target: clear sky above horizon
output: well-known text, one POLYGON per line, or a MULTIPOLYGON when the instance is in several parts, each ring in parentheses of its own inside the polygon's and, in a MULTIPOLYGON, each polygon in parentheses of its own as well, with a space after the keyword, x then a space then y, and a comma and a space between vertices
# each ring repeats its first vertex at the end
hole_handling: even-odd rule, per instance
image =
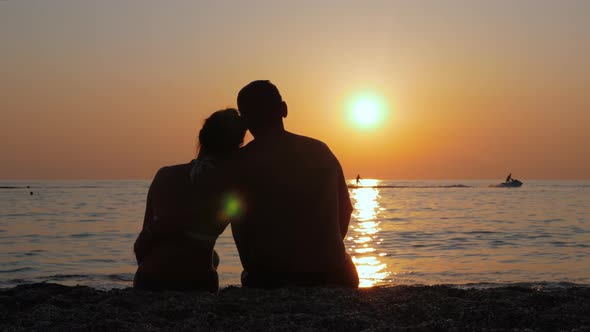
POLYGON ((347 177, 403 179, 450 179, 503 178, 510 172, 519 179, 590 179, 590 1, 156 1, 50 1, 0 0, 0 179, 151 178, 160 166, 185 162, 195 156, 195 138, 203 120, 213 111, 235 105, 238 90, 253 79, 269 79, 277 85, 290 109, 285 123, 288 130, 320 139, 328 144, 340 160, 347 177), (384 99, 384 116, 375 127, 363 128, 350 121, 347 105, 354 96, 367 91, 384 99))

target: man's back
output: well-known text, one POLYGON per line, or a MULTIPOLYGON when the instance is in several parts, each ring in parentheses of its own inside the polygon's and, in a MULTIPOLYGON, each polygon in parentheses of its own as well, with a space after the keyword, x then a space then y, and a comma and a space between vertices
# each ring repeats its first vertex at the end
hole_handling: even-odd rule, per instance
POLYGON ((238 167, 238 185, 242 200, 243 213, 231 226, 245 271, 243 281, 244 286, 271 287, 291 284, 302 285, 334 285, 358 287, 358 277, 352 261, 345 251, 343 240, 346 234, 352 209, 342 170, 336 158, 324 143, 310 138, 283 132, 268 139, 253 141, 240 152, 238 167))

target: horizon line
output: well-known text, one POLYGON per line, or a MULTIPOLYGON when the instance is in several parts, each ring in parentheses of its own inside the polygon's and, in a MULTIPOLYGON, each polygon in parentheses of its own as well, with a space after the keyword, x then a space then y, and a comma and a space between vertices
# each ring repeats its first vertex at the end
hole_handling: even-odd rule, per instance
MULTIPOLYGON (((149 181, 154 179, 152 178, 34 178, 30 179, 22 178, 17 178, 13 179, 0 179, 0 182, 19 181, 19 182, 32 181, 149 181)), ((503 180, 500 178, 413 178, 409 179, 397 178, 385 178, 367 177, 360 180, 402 181, 494 181, 503 180)), ((575 179, 567 178, 532 178, 525 181, 590 181, 590 178, 579 178, 575 179)), ((344 178, 347 180, 356 181, 355 177, 350 178, 344 178)))

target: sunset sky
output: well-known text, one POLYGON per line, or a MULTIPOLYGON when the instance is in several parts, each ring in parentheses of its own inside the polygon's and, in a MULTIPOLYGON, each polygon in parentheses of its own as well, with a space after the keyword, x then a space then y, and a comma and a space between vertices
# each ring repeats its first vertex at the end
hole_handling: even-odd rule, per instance
POLYGON ((509 171, 518 179, 590 179, 590 1, 218 1, 55 1, 0 0, 0 179, 150 179, 161 166, 189 161, 195 155, 195 138, 203 120, 215 110, 235 105, 239 89, 254 79, 269 79, 277 85, 289 107, 286 129, 325 141, 340 160, 346 175, 392 179, 503 179, 509 171), (378 124, 366 125, 352 119, 351 106, 360 94, 380 97, 378 124))

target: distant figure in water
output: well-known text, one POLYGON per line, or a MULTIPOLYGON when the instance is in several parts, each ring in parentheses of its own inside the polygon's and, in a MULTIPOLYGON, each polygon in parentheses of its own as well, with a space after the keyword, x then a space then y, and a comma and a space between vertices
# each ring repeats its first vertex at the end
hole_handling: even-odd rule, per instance
POLYGON ((505 182, 508 183, 510 183, 512 181, 511 172, 507 177, 505 182))
POLYGON ((361 179, 360 174, 357 174, 356 181, 356 185, 358 186, 360 185, 360 181, 361 179))
POLYGON ((199 134, 200 149, 197 158, 189 163, 165 167, 158 171, 149 189, 143 226, 134 246, 138 267, 134 280, 134 288, 153 290, 205 290, 215 292, 218 288, 218 277, 216 268, 219 263, 219 258, 213 249, 217 238, 223 231, 229 222, 220 215, 222 195, 218 179, 219 173, 231 155, 237 152, 243 141, 246 129, 235 109, 226 109, 212 114, 205 122, 199 134))
POLYGON ((343 240, 347 234, 352 208, 348 190, 341 166, 326 144, 318 140, 288 132, 284 129, 283 118, 287 117, 288 109, 277 88, 269 81, 253 81, 239 92, 237 100, 240 113, 255 139, 239 151, 236 162, 238 169, 235 173, 233 182, 241 198, 242 214, 231 222, 233 236, 243 265, 242 285, 246 287, 267 288, 290 286, 335 286, 357 288, 359 281, 357 271, 351 258, 346 252, 343 240))

